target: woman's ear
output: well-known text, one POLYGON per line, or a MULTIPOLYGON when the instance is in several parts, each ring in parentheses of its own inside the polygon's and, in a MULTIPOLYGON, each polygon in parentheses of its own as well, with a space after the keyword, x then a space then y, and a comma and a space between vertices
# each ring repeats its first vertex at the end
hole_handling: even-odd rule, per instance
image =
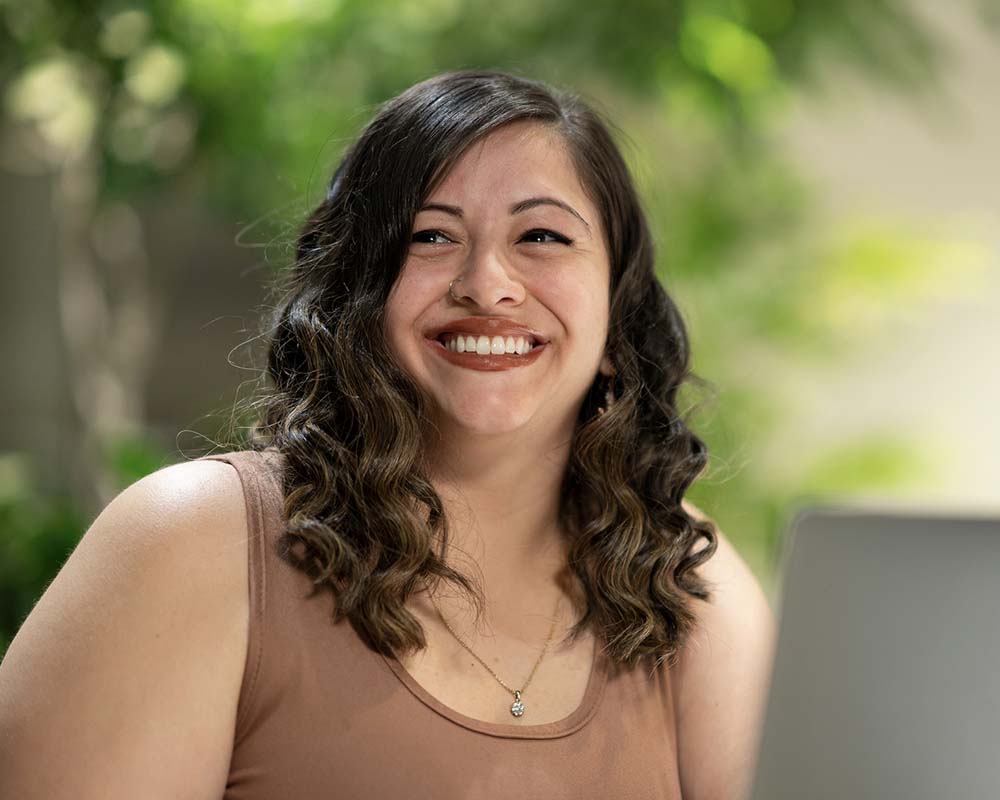
POLYGON ((615 369, 606 351, 600 363, 599 370, 602 375, 610 376, 615 374, 615 369))

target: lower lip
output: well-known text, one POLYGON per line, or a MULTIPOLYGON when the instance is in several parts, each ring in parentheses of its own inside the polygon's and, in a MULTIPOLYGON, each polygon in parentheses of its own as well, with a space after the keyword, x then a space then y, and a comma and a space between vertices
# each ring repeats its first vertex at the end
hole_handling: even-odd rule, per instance
POLYGON ((450 350, 437 340, 424 338, 427 345, 445 359, 454 365, 482 371, 498 371, 527 366, 535 362, 548 345, 546 344, 535 345, 529 353, 522 355, 493 355, 480 355, 468 353, 460 353, 450 350))

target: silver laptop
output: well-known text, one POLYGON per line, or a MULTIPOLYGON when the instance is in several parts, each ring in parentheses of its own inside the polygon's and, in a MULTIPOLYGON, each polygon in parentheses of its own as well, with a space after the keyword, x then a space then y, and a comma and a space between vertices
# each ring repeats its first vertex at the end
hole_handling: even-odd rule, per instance
POLYGON ((799 510, 785 540, 780 569, 781 590, 778 602, 779 635, 751 800, 996 800, 1000 797, 1000 518, 937 516, 924 512, 863 510, 831 507, 799 510))

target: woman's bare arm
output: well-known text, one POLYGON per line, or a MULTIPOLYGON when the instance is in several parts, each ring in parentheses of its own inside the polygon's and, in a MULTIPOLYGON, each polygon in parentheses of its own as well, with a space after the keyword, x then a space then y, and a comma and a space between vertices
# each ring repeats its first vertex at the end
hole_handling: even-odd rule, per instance
POLYGON ((225 462, 199 461, 165 467, 125 488, 97 517, 21 626, 0 666, 0 797, 54 800, 61 798, 115 800, 216 800, 223 795, 230 760, 236 710, 247 645, 248 626, 246 514, 241 482, 235 470, 225 462))

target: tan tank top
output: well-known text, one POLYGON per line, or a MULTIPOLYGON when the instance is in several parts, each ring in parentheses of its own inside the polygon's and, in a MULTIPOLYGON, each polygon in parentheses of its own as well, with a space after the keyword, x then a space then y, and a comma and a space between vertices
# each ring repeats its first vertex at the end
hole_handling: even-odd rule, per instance
POLYGON ((279 451, 270 449, 260 452, 247 450, 201 457, 227 462, 237 470, 245 493, 249 539, 249 638, 225 800, 377 800, 395 798, 438 800, 495 800, 526 797, 550 800, 676 800, 681 797, 677 767, 674 712, 667 668, 652 671, 647 662, 630 671, 612 663, 597 646, 587 690, 579 707, 561 721, 532 725, 496 724, 470 718, 444 705, 420 686, 394 658, 385 657, 366 645, 347 621, 332 622, 333 595, 327 590, 308 598, 312 586, 307 576, 282 561, 273 550, 284 527, 279 451))

